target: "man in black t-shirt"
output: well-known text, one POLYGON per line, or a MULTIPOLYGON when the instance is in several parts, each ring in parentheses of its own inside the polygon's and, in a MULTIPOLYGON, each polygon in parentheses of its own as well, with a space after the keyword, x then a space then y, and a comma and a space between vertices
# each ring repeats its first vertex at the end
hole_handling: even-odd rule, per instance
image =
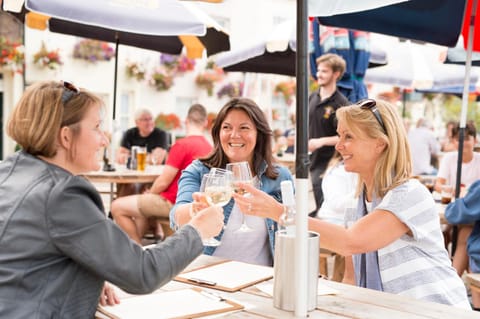
MULTIPOLYGON (((169 144, 169 134, 161 129, 155 127, 152 113, 147 109, 139 109, 135 114, 135 122, 136 126, 127 130, 123 136, 119 147, 116 153, 116 162, 120 164, 127 164, 127 161, 130 156, 132 146, 143 146, 147 148, 147 163, 157 164, 162 164, 166 157, 169 144)), ((137 184, 117 184, 117 197, 126 196, 143 192, 150 184, 135 183, 137 184)))
POLYGON ((336 129, 337 129, 337 123, 335 113, 338 108, 350 104, 348 100, 337 88, 337 81, 341 79, 345 71, 346 63, 343 58, 335 54, 328 53, 317 58, 317 81, 320 89, 309 96, 309 135, 308 148, 311 153, 311 162, 310 171, 313 189, 316 205, 316 210, 310 214, 315 216, 323 201, 323 193, 321 188, 322 178, 327 166, 335 151, 335 145, 338 140, 336 129))
POLYGON ((160 164, 164 161, 170 142, 168 133, 160 129, 155 127, 152 114, 148 109, 139 109, 135 115, 135 122, 136 126, 127 130, 123 136, 118 150, 116 156, 116 161, 121 164, 126 164, 127 160, 130 155, 131 146, 145 146, 147 149, 147 162, 160 164))

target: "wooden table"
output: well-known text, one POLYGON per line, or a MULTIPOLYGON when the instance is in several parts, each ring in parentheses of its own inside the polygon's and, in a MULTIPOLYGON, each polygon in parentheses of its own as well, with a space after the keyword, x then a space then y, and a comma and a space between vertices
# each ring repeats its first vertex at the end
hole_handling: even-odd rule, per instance
POLYGON ((115 195, 114 185, 117 184, 142 183, 152 183, 161 173, 163 169, 163 165, 158 165, 154 166, 148 165, 145 171, 131 170, 128 169, 124 166, 117 166, 115 171, 102 171, 104 170, 94 171, 83 174, 90 182, 95 183, 110 183, 110 198, 112 202, 115 195))
MULTIPOLYGON (((469 319, 479 318, 479 313, 435 303, 421 301, 402 296, 353 286, 326 280, 320 279, 326 285, 338 291, 339 294, 318 296, 316 309, 308 313, 310 319, 322 318, 341 319, 351 318, 380 319, 388 318, 393 319, 399 318, 410 319, 424 319, 429 318, 434 319, 458 319, 462 318, 469 319)), ((218 295, 241 304, 245 307, 242 311, 232 312, 205 318, 249 318, 253 319, 278 318, 294 318, 294 313, 278 309, 273 306, 273 299, 253 286, 231 293, 205 288, 201 289, 214 292, 218 295)), ((218 258, 202 255, 186 269, 198 268, 200 266, 218 262, 218 258)), ((192 286, 185 283, 172 281, 158 291, 168 291, 192 286)), ((152 318, 161 313, 160 309, 152 309, 152 318)), ((179 306, 186 301, 178 300, 179 306)), ((132 295, 124 295, 123 298, 127 298, 132 295)), ((104 318, 100 314, 98 318, 104 318)))

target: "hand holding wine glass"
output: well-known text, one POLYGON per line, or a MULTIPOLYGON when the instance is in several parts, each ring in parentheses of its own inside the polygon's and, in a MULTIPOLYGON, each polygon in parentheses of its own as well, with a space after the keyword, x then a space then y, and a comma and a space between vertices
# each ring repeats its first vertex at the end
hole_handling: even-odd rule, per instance
MULTIPOLYGON (((203 176, 200 188, 200 192, 202 192, 203 196, 198 194, 193 198, 197 199, 192 203, 191 215, 196 215, 198 209, 207 205, 220 207, 226 205, 230 200, 232 195, 231 180, 230 173, 225 171, 225 174, 206 174, 203 176)), ((219 241, 212 237, 204 240, 204 246, 216 246, 221 245, 219 241)))
POLYGON ((198 211, 192 218, 188 223, 195 228, 199 233, 201 237, 204 244, 208 240, 219 234, 223 227, 223 219, 224 217, 222 208, 218 206, 209 206, 205 208, 198 211))
MULTIPOLYGON (((233 185, 235 193, 240 194, 244 196, 249 196, 249 194, 245 189, 241 187, 240 183, 253 184, 253 179, 250 168, 249 163, 245 161, 241 162, 229 163, 227 164, 226 168, 233 173, 233 185)), ((241 227, 236 231, 243 232, 253 231, 246 223, 245 213, 243 216, 241 227)))

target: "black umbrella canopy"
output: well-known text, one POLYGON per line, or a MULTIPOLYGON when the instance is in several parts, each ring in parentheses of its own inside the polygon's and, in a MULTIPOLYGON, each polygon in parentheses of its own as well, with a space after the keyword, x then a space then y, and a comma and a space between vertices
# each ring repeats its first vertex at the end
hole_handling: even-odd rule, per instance
MULTIPOLYGON (((119 44, 172 54, 181 54, 184 44, 179 36, 162 36, 148 35, 114 30, 101 27, 72 22, 55 18, 51 18, 48 23, 49 29, 53 32, 106 41, 115 43, 118 38, 119 44)), ((227 33, 221 30, 213 28, 207 28, 207 33, 203 36, 196 36, 201 43, 205 48, 207 56, 224 51, 228 51, 230 48, 229 37, 227 33)), ((188 42, 187 44, 187 52, 188 50, 188 42)))

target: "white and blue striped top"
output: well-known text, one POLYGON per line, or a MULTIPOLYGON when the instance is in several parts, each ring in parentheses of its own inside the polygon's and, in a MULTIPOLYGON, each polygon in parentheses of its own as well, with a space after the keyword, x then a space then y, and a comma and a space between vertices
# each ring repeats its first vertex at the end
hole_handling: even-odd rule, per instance
MULTIPOLYGON (((429 192, 417 179, 413 179, 389 191, 375 208, 388 211, 392 213, 409 227, 413 236, 406 234, 387 246, 378 250, 378 260, 383 291, 408 296, 418 299, 456 306, 467 309, 471 309, 467 297, 465 285, 452 266, 447 252, 444 246, 444 242, 440 226, 439 217, 435 202, 429 192)), ((355 214, 346 214, 346 224, 350 224, 356 220, 355 214)))

